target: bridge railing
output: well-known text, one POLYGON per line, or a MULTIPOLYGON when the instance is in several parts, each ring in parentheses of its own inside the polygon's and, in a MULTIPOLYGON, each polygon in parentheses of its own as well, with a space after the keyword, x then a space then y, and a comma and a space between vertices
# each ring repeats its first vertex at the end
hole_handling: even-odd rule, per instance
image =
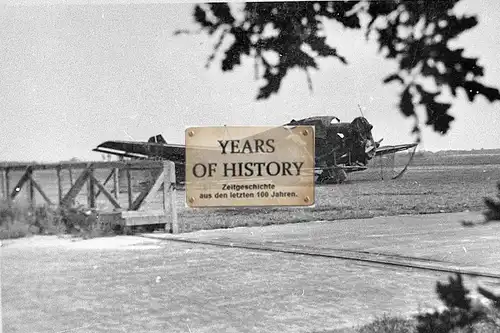
MULTIPOLYGON (((2 198, 10 204, 17 200, 23 191, 30 207, 36 207, 38 203, 37 197, 41 197, 43 203, 50 206, 70 207, 75 205, 77 201, 84 201, 87 208, 96 210, 100 212, 117 212, 124 216, 138 216, 147 217, 149 212, 156 216, 161 215, 171 221, 171 231, 177 232, 176 182, 175 177, 175 164, 170 161, 159 161, 140 160, 136 161, 116 161, 38 164, 28 163, 0 163, 0 169, 1 177, 0 182, 2 198), (160 210, 164 214, 159 214, 147 203, 151 203, 161 206, 160 210), (158 191, 163 194, 162 200, 158 202, 158 191), (132 177, 133 173, 139 174, 139 177, 132 177), (126 198, 123 198, 122 192, 126 192, 126 198), (105 203, 101 199, 97 205, 99 198, 104 198, 105 203), (87 200, 81 200, 83 196, 87 200)), ((135 221, 134 225, 141 224, 135 221)))

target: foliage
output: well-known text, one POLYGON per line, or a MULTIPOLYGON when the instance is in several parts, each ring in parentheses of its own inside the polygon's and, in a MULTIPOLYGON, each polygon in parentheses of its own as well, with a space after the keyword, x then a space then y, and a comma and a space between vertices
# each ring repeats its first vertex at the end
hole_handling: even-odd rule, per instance
POLYGON ((457 275, 456 279, 449 277, 449 284, 442 284, 438 281, 436 290, 439 297, 447 308, 441 312, 437 311, 433 313, 419 314, 417 317, 418 323, 417 328, 417 332, 422 333, 430 332, 441 333, 446 333, 458 328, 463 328, 472 324, 484 318, 484 314, 471 306, 471 299, 468 297, 469 291, 464 287, 461 275, 457 275))
MULTIPOLYGON (((494 199, 489 198, 485 198, 484 200, 487 207, 487 210, 484 215, 487 222, 492 221, 500 221, 500 200, 494 200, 494 199)), ((498 182, 497 185, 498 193, 497 195, 498 199, 500 199, 500 182, 498 182)))
POLYGON ((392 317, 385 315, 371 323, 361 327, 356 331, 359 333, 410 333, 414 332, 415 325, 413 321, 404 318, 396 317, 392 317))
POLYGON ((62 208, 58 208, 61 223, 65 228, 65 232, 80 236, 84 238, 97 237, 112 233, 112 230, 106 226, 100 225, 97 212, 88 209, 83 206, 78 207, 62 208))
POLYGON ((6 201, 0 201, 0 239, 25 237, 24 236, 35 234, 50 234, 58 232, 57 218, 55 216, 52 212, 41 207, 33 210, 26 205, 20 204, 13 204, 9 205, 6 201))
POLYGON ((427 116, 426 124, 441 134, 447 133, 454 118, 448 112, 452 104, 437 100, 447 87, 455 98, 460 88, 466 93, 471 103, 480 94, 492 102, 500 100, 499 89, 485 86, 477 80, 484 75, 484 68, 478 63, 478 59, 466 57, 463 48, 451 48, 448 43, 478 24, 476 16, 457 16, 452 11, 459 0, 434 1, 430 0, 414 1, 395 0, 387 1, 365 1, 251 2, 238 5, 223 3, 196 5, 194 9, 194 19, 203 32, 218 39, 208 60, 207 67, 219 52, 224 53, 220 68, 224 71, 230 71, 240 64, 242 57, 249 57, 255 60, 256 79, 263 79, 267 82, 260 89, 257 99, 266 99, 278 92, 283 79, 290 70, 297 68, 305 72, 311 89, 309 70, 318 69, 317 58, 334 58, 347 66, 348 60, 326 43, 325 21, 335 21, 347 29, 363 30, 367 39, 374 36, 384 57, 399 62, 398 71, 390 74, 383 80, 384 84, 395 82, 401 85, 399 108, 403 115, 415 118, 414 132, 420 140, 417 108, 424 109, 427 116), (230 45, 226 50, 220 51, 225 40, 231 40, 230 45), (363 16, 370 21, 364 28, 361 24, 363 16), (273 54, 277 61, 272 60, 273 54))
POLYGON ((98 216, 96 212, 89 210, 84 207, 62 208, 55 208, 47 206, 40 206, 33 209, 27 205, 19 204, 8 204, 6 201, 0 202, 0 239, 25 237, 26 236, 38 234, 43 235, 52 235, 68 233, 85 238, 102 236, 118 232, 110 226, 105 226, 99 223, 98 216))
MULTIPOLYGON (((484 213, 484 217, 485 217, 484 221, 476 223, 469 221, 462 221, 462 225, 466 227, 472 227, 478 225, 484 225, 489 223, 493 221, 500 221, 500 201, 485 197, 484 200, 487 209, 484 213)), ((500 182, 497 182, 497 188, 498 192, 497 196, 500 200, 500 182)))
POLYGON ((437 311, 430 313, 420 314, 416 316, 417 322, 416 332, 421 333, 474 332, 481 331, 481 326, 487 326, 489 331, 495 330, 498 331, 499 327, 495 321, 500 309, 498 305, 500 298, 482 288, 477 289, 481 294, 494 302, 494 308, 491 312, 486 306, 474 305, 469 295, 470 291, 463 285, 462 275, 457 274, 456 278, 450 277, 448 284, 437 283, 436 291, 439 297, 446 307, 443 311, 437 311))

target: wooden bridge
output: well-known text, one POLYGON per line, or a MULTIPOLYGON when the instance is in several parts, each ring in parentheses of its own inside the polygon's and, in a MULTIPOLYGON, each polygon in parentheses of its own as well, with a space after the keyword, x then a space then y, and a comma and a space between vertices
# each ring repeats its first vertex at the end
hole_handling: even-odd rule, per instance
POLYGON ((98 212, 100 219, 106 220, 110 219, 126 227, 163 224, 167 232, 178 233, 176 194, 175 163, 168 161, 133 160, 135 161, 61 163, 46 164, 0 163, 1 179, 0 185, 2 198, 10 204, 19 199, 21 192, 25 191, 28 204, 33 208, 37 206, 40 198, 42 204, 52 206, 71 207, 84 201, 84 206, 98 212), (157 198, 160 191, 163 196, 159 203, 157 198), (99 197, 105 198, 104 202, 98 201, 99 197), (156 209, 152 207, 151 203, 156 203, 156 209), (140 176, 133 177, 133 173, 140 176), (123 192, 127 195, 124 199, 123 192))

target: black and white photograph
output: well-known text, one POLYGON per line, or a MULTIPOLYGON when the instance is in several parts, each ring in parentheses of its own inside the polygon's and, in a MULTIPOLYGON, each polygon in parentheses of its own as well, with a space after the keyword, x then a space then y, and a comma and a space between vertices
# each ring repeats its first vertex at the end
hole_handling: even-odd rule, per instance
POLYGON ((154 0, 1 0, 0 9, 0 332, 17 333, 185 332, 190 333, 500 333, 500 4, 494 0, 392 0, 209 2, 154 0))

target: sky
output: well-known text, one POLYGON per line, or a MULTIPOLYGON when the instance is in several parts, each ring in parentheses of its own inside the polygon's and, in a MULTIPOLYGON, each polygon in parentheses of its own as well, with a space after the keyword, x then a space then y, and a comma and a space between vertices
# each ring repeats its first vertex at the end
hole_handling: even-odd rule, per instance
MULTIPOLYGON (((410 132, 414 120, 405 118, 398 109, 400 87, 396 85, 382 85, 382 79, 395 68, 395 63, 383 59, 374 43, 366 41, 361 32, 352 32, 334 24, 328 26, 328 41, 350 62, 347 66, 334 59, 319 61, 319 70, 311 73, 313 92, 309 91, 305 74, 296 70, 287 75, 278 94, 264 101, 255 101, 261 82, 254 81, 253 62, 246 60, 235 71, 224 73, 219 68, 220 57, 206 70, 205 64, 215 42, 204 35, 172 35, 176 29, 196 29, 192 16, 194 3, 149 3, 145 0, 134 3, 120 4, 87 1, 79 5, 70 5, 40 0, 27 2, 28 6, 18 5, 19 1, 2 1, 0 7, 0 130, 0 160, 52 162, 76 158, 84 160, 101 160, 101 154, 91 150, 105 140, 131 140, 146 141, 151 135, 162 134, 169 143, 184 143, 184 129, 189 126, 245 125, 273 126, 315 115, 332 115, 349 122, 360 114, 358 103, 363 109, 363 113, 374 126, 373 133, 376 140, 384 138, 383 144, 409 143, 415 141, 410 132)), ((500 148, 500 103, 491 104, 482 96, 471 104, 461 90, 450 112, 456 118, 449 133, 442 137, 427 127, 423 133, 423 142, 419 148, 425 150, 500 148)), ((479 25, 461 37, 455 45, 466 47, 466 56, 479 57, 487 75, 480 82, 500 88, 500 21, 498 17, 500 3, 495 0, 479 1, 463 0, 457 8, 457 13, 478 14, 479 25)))

